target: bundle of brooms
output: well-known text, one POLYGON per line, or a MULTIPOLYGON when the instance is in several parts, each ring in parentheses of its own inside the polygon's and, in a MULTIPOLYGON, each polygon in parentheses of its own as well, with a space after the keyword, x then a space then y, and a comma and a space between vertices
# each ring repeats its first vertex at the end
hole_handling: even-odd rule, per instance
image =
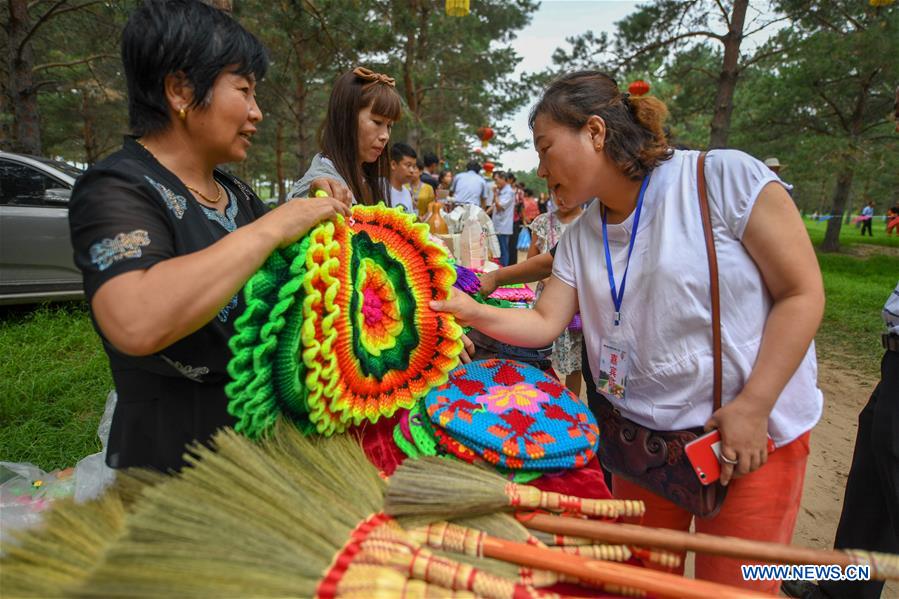
MULTIPOLYGON (((872 579, 899 580, 899 555, 853 549, 841 550, 818 550, 790 545, 697 533, 692 533, 591 519, 567 517, 538 513, 517 513, 517 517, 539 541, 572 547, 585 546, 598 542, 622 544, 631 547, 646 547, 661 551, 648 560, 671 567, 680 565, 667 551, 682 553, 688 551, 723 556, 761 563, 831 565, 868 565, 872 579)), ((495 474, 468 464, 454 464, 434 457, 405 461, 392 476, 385 498, 385 513, 413 518, 416 522, 447 519, 499 509, 516 509, 508 500, 508 483, 495 474)), ((654 555, 651 550, 642 557, 654 555)))
MULTIPOLYGON (((119 487, 95 503, 80 506, 66 502, 53 509, 43 529, 17 534, 14 542, 3 547, 5 554, 0 566, 4 596, 149 597, 269 596, 328 597, 531 597, 547 595, 518 580, 489 573, 441 553, 432 552, 419 543, 427 528, 411 533, 382 511, 385 485, 354 440, 343 436, 327 440, 307 439, 289 426, 280 426, 272 436, 258 444, 227 430, 214 437, 215 451, 196 446, 190 468, 161 482, 152 477, 125 477, 119 487)), ((630 589, 659 596, 756 596, 736 589, 616 563, 601 561, 542 547, 509 519, 468 519, 495 533, 518 535, 518 543, 459 527, 452 532, 470 540, 469 561, 478 565, 492 563, 485 558, 496 558, 538 572, 547 569, 612 589, 630 589)), ((453 490, 466 484, 457 478, 453 490)))

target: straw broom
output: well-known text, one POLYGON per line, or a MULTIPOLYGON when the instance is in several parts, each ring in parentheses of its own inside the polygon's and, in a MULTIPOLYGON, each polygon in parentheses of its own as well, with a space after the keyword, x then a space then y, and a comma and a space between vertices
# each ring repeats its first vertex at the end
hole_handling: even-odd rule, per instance
POLYGON ((881 580, 899 580, 899 555, 859 550, 819 550, 789 545, 730 537, 647 527, 637 525, 558 517, 544 514, 527 514, 520 517, 529 529, 551 534, 587 537, 601 541, 658 548, 676 552, 691 551, 763 563, 803 564, 822 565, 836 564, 844 568, 849 565, 869 565, 871 578, 881 580))
POLYGON ((640 517, 646 509, 641 501, 588 499, 542 491, 534 486, 511 483, 496 473, 470 464, 429 456, 416 459, 408 459, 399 466, 391 478, 391 492, 386 496, 385 508, 391 515, 402 516, 431 517, 435 520, 482 514, 518 508, 530 508, 577 513, 593 517, 616 518, 621 516, 640 517))
MULTIPOLYGON (((899 556, 861 550, 823 551, 772 543, 638 526, 539 514, 529 514, 523 518, 528 528, 558 535, 589 537, 604 542, 626 544, 633 547, 650 547, 674 552, 695 551, 765 563, 863 565, 870 565, 872 579, 899 579, 899 556)), ((463 515, 486 513, 493 509, 532 507, 547 507, 546 503, 561 504, 559 499, 526 501, 511 497, 522 485, 510 485, 499 476, 468 464, 435 458, 421 458, 404 462, 395 472, 385 499, 385 509, 388 513, 419 518, 450 519, 463 515)), ((583 500, 568 497, 561 501, 574 509, 583 500)), ((619 513, 625 515, 629 512, 626 502, 619 513)))
MULTIPOLYGON (((317 596, 327 599, 340 596, 356 565, 376 565, 396 569, 433 584, 498 599, 536 596, 535 590, 432 555, 408 539, 394 520, 379 512, 383 483, 353 440, 340 437, 317 445, 290 429, 281 429, 274 439, 257 446, 227 430, 216 436, 217 453, 199 446, 189 460, 194 466, 164 484, 147 489, 127 519, 124 534, 107 550, 104 559, 70 595, 85 597, 317 596)), ((549 569, 604 584, 638 587, 661 596, 706 597, 711 595, 756 596, 736 589, 637 568, 560 554, 539 547, 486 537, 483 554, 533 568, 549 569)), ((384 589, 372 579, 371 589, 384 589)), ((357 584, 353 592, 362 594, 357 584)))
MULTIPOLYGON (((481 563, 483 568, 504 576, 516 578, 521 582, 538 587, 549 586, 559 582, 582 583, 579 578, 557 574, 546 570, 538 570, 517 566, 484 557, 484 542, 488 535, 481 530, 447 522, 437 522, 409 530, 409 536, 415 541, 432 548, 455 553, 465 557, 455 558, 466 563, 481 563), (498 564, 500 569, 495 570, 493 565, 482 564, 498 564)), ((570 552, 575 555, 582 555, 591 559, 602 559, 610 561, 624 561, 629 558, 630 552, 625 558, 615 547, 609 550, 593 552, 587 551, 582 553, 570 552)), ((643 591, 631 588, 625 589, 619 586, 601 585, 588 585, 599 586, 607 591, 634 596, 645 595, 643 591)), ((573 549, 589 549, 585 547, 573 549)))
POLYGON ((666 551, 654 549, 645 549, 623 545, 596 544, 596 539, 587 537, 556 535, 537 530, 531 532, 540 542, 564 552, 600 559, 607 559, 611 561, 627 561, 633 555, 647 562, 670 568, 676 568, 680 566, 682 561, 680 555, 666 551), (604 557, 610 553, 620 557, 604 557))
MULTIPOLYGON (((125 518, 126 507, 143 493, 146 481, 133 478, 126 479, 126 484, 118 485, 120 493, 107 495, 95 504, 64 509, 58 513, 64 515, 74 511, 75 531, 72 527, 72 517, 47 527, 50 532, 63 533, 63 542, 52 538, 39 545, 28 537, 43 540, 41 535, 27 534, 25 540, 32 548, 30 556, 20 552, 4 561, 3 574, 11 573, 17 580, 17 586, 9 586, 4 575, 4 594, 19 596, 106 596, 112 594, 127 596, 218 595, 214 588, 222 589, 224 594, 283 594, 233 584, 227 580, 217 587, 204 583, 202 577, 221 567, 214 563, 219 556, 227 561, 233 554, 244 569, 261 558, 246 547, 252 536, 241 539, 234 552, 223 555, 214 544, 204 544, 195 551, 185 539, 190 537, 190 526, 203 528, 208 538, 214 529, 208 508, 211 500, 224 495, 230 486, 247 488, 243 480, 233 477, 236 468, 264 469, 264 473, 250 483, 262 484, 269 488, 284 489, 280 468, 271 468, 270 455, 259 461, 239 447, 247 442, 242 440, 235 445, 236 455, 218 471, 230 477, 227 488, 217 484, 213 475, 194 478, 198 510, 185 514, 188 524, 170 537, 168 543, 153 543, 148 540, 158 533, 161 506, 150 499, 137 501, 133 518, 125 518), (110 577, 107 572, 117 566, 98 565, 108 538, 100 538, 110 529, 121 535, 123 519, 148 518, 157 520, 146 529, 128 529, 129 542, 143 545, 143 554, 150 557, 149 563, 125 562, 126 568, 133 570, 149 567, 159 578, 156 585, 146 581, 131 588, 128 572, 110 577), (59 560, 48 559, 56 554, 74 562, 67 573, 54 582, 43 574, 57 572, 59 560), (165 554, 169 568, 153 566, 153 555, 165 554), (180 575, 192 581, 185 585, 174 582, 180 575), (94 518, 83 517, 86 509, 94 518), (78 583, 89 577, 87 584, 78 583), (199 562, 202 568, 194 570, 199 562)), ((344 572, 339 595, 367 597, 416 597, 475 596, 466 592, 455 592, 423 582, 410 582, 405 575, 395 576, 396 569, 381 567, 380 576, 371 576, 372 566, 366 566, 369 574, 361 573, 355 565, 344 572)), ((363 454, 352 441, 322 446, 322 454, 341 470, 369 476, 368 487, 376 489, 374 503, 368 501, 367 506, 380 505, 381 480, 367 462, 351 459, 363 454), (350 456, 341 454, 349 448, 350 456)), ((302 451, 298 452, 293 439, 280 436, 270 452, 297 458, 307 472, 318 472, 323 477, 309 482, 313 489, 306 499, 338 486, 339 476, 333 476, 334 468, 325 467, 302 451)), ((491 584, 495 587, 515 589, 515 584, 479 574, 470 567, 467 571, 472 584, 491 584)), ((359 498, 358 489, 342 481, 342 495, 330 498, 330 505, 338 505, 342 498, 359 498)), ((174 487, 184 482, 173 477, 152 494, 163 497, 180 492, 174 487)), ((266 562, 272 545, 253 545, 266 562)), ((258 514, 247 513, 239 506, 238 511, 252 521, 259 518, 258 514)), ((127 553, 127 542, 126 549, 114 545, 111 555, 127 553)), ((320 572, 308 580, 312 589, 317 585, 320 572)), ((192 470, 192 474, 202 474, 206 468, 205 464, 192 470)), ((427 557, 423 554, 416 557, 419 563, 427 563, 427 557)), ((227 525, 218 528, 228 540, 227 525)), ((229 439, 220 437, 218 441, 228 444, 229 439)), ((356 525, 357 517, 346 520, 356 525)), ((290 469, 297 462, 292 462, 283 469, 290 469)), ((198 448, 198 453, 205 454, 208 450, 198 448)))
MULTIPOLYGON (((431 555, 404 539, 405 532, 389 518, 371 520, 380 510, 383 483, 354 440, 342 436, 317 444, 283 427, 273 438, 257 446, 229 431, 215 436, 216 454, 201 447, 194 450, 201 459, 189 458, 192 466, 163 487, 150 489, 129 519, 125 535, 106 553, 106 558, 75 594, 84 597, 315 596, 326 581, 331 596, 390 596, 411 592, 406 581, 386 572, 403 569, 419 577, 434 577, 438 584, 464 584, 483 596, 507 599, 514 595, 537 596, 534 590, 431 555), (354 548, 356 552, 337 581, 322 576, 345 564, 342 553, 358 531, 367 526, 366 533, 354 548), (381 566, 386 576, 371 576, 372 566, 381 566), (354 568, 363 564, 368 575, 362 576, 354 568), (461 582, 451 575, 466 572, 461 582)), ((411 585, 419 590, 431 587, 411 585)))
POLYGON ((36 529, 16 531, 0 547, 0 584, 5 596, 30 597, 58 597, 63 595, 65 590, 79 584, 102 557, 107 547, 122 533, 126 512, 148 486, 158 484, 168 477, 160 473, 136 470, 129 475, 118 473, 115 482, 107 492, 97 499, 80 504, 70 498, 57 502, 45 514, 44 520, 36 529))
MULTIPOLYGON (((403 515, 421 518, 428 516, 434 520, 466 514, 481 514, 493 509, 507 508, 510 502, 504 491, 497 491, 495 478, 502 478, 469 465, 437 459, 421 458, 404 462, 390 479, 385 500, 385 512, 392 515, 403 515), (433 469, 422 467, 423 464, 434 465, 433 469), (485 491, 482 487, 491 485, 492 489, 485 491), (468 492, 475 497, 466 497, 468 492)), ((661 596, 691 597, 726 596, 762 596, 757 593, 625 565, 588 559, 581 556, 561 554, 537 547, 486 537, 481 544, 482 555, 534 568, 551 570, 597 584, 619 587, 634 587, 661 596)), ((571 505, 577 504, 578 498, 567 498, 571 505)))

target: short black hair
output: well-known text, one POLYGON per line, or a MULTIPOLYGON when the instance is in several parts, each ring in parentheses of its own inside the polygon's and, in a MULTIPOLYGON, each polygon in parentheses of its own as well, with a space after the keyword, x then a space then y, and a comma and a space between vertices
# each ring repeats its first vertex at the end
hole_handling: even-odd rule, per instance
POLYGON ((423 165, 426 167, 439 164, 439 160, 437 156, 432 152, 428 152, 423 155, 423 165))
POLYGON ((402 142, 398 142, 393 144, 390 151, 390 155, 391 161, 400 162, 405 157, 409 157, 417 160, 417 154, 411 146, 402 142))
POLYGON ((466 166, 466 170, 476 172, 474 173, 479 173, 481 169, 481 164, 478 162, 473 160, 468 162, 466 166))
POLYGON ((170 124, 169 107, 165 96, 164 81, 166 76, 181 73, 195 93, 191 107, 204 106, 217 77, 225 71, 244 76, 252 75, 258 81, 264 77, 268 67, 268 57, 261 42, 226 13, 199 0, 147 0, 130 15, 122 35, 121 51, 128 91, 129 124, 133 134, 141 136, 166 130, 170 124))

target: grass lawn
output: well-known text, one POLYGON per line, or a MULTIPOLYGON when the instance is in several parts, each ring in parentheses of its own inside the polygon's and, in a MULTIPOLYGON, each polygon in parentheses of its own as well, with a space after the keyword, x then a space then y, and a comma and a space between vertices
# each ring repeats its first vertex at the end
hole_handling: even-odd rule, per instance
MULTIPOLYGON (((106 395, 112 384, 107 361, 83 301, 52 306, 0 308, 0 434, 0 461, 31 462, 46 470, 74 465, 79 459, 100 449, 96 429, 104 407, 106 395)), ((868 376, 877 376, 882 351, 879 340, 883 327, 880 315, 883 304, 899 278, 899 253, 887 248, 861 246, 857 228, 850 226, 842 228, 841 241, 849 252, 838 254, 820 254, 819 259, 824 277, 827 305, 823 322, 817 338, 818 355, 868 376)), ((807 225, 813 241, 820 243, 826 224, 808 221, 807 225)), ((875 244, 899 247, 899 237, 889 241, 875 223, 875 244)))
MULTIPOLYGON (((889 237, 885 234, 885 224, 883 220, 876 220, 872 225, 873 237, 869 236, 861 237, 860 229, 851 224, 847 225, 844 222, 840 232, 840 242, 842 246, 854 246, 860 244, 869 244, 888 247, 899 248, 899 234, 895 233, 889 237)), ((828 221, 814 221, 806 217, 805 222, 807 230, 813 243, 818 247, 823 241, 828 221)))
POLYGON ((0 308, 0 408, 0 461, 31 462, 46 470, 75 465, 78 459, 101 450, 96 432, 108 392, 112 387, 108 363, 100 341, 93 331, 85 302, 70 302, 49 306, 0 308))

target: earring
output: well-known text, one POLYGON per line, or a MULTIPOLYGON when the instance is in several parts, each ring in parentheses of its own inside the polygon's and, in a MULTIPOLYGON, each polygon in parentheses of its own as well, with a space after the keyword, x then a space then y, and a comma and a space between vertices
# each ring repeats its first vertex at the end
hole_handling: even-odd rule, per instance
POLYGON ((179 117, 182 121, 186 120, 186 109, 183 107, 181 107, 178 113, 179 117))

